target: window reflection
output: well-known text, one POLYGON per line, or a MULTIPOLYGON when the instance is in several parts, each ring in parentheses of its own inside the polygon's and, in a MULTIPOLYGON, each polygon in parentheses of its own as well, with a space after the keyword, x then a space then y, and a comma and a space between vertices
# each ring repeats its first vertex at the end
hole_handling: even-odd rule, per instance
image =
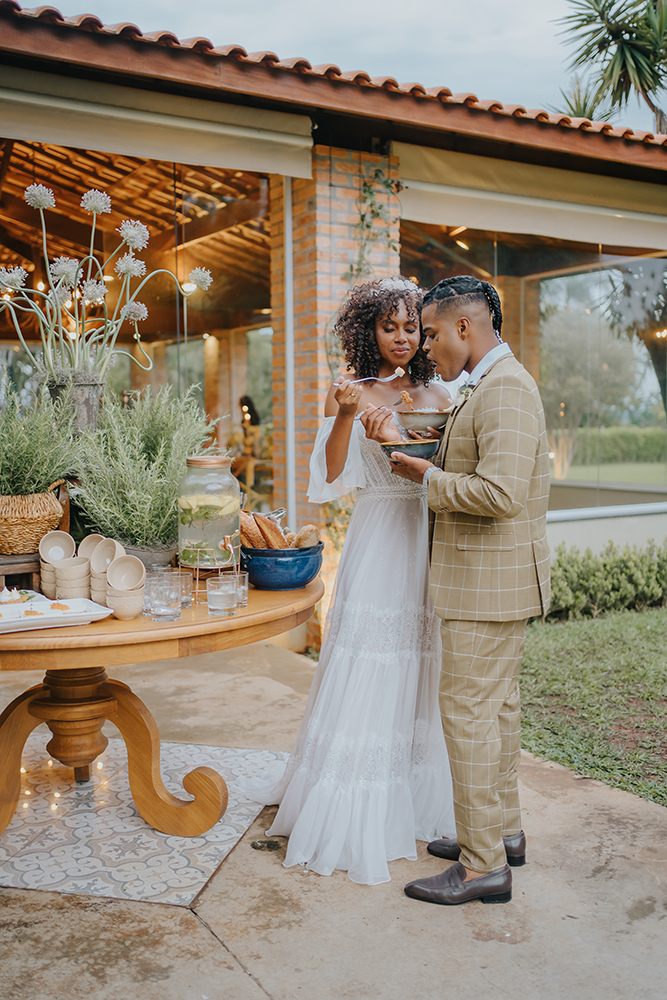
POLYGON ((545 409, 552 463, 551 508, 646 502, 667 498, 667 262, 662 254, 645 250, 567 242, 538 235, 497 233, 403 221, 401 227, 403 273, 415 276, 426 287, 449 275, 471 273, 497 284, 503 305, 505 339, 539 383, 545 409))

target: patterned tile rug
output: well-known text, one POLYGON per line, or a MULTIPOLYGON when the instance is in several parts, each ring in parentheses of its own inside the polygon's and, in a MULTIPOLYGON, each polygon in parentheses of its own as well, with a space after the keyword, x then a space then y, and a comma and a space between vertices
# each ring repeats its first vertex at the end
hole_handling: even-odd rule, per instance
POLYGON ((50 757, 45 749, 50 733, 36 733, 28 739, 23 756, 22 792, 17 812, 0 839, 0 886, 36 889, 184 905, 191 902, 263 808, 240 795, 235 788, 235 778, 255 775, 288 755, 282 752, 223 748, 163 742, 161 752, 162 777, 168 790, 182 798, 189 799, 181 784, 183 776, 196 766, 209 765, 223 775, 229 787, 229 805, 223 818, 204 835, 193 838, 172 837, 153 830, 137 813, 130 793, 125 745, 121 739, 110 739, 108 749, 95 761, 91 782, 76 785, 72 771, 50 757))

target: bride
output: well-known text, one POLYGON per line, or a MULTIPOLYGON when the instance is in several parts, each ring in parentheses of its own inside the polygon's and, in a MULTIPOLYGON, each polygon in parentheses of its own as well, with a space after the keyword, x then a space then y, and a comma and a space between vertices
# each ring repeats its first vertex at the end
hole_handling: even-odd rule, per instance
POLYGON ((318 666, 297 740, 281 777, 248 782, 243 791, 258 801, 281 804, 268 835, 289 836, 285 866, 302 865, 324 876, 343 868, 355 883, 376 884, 390 880, 387 862, 398 858, 417 859, 416 841, 455 836, 450 772, 438 707, 440 634, 429 599, 428 523, 425 487, 394 476, 379 444, 366 438, 359 416, 366 406, 397 405, 401 390, 408 390, 416 408, 448 409, 452 401, 445 387, 431 381, 434 367, 423 352, 420 321, 421 291, 404 278, 388 278, 355 287, 339 313, 335 327, 352 378, 373 378, 356 386, 346 378, 331 385, 311 459, 309 502, 324 503, 356 490, 356 500, 341 557, 318 666), (374 380, 392 375, 398 366, 406 373, 387 384, 374 380))

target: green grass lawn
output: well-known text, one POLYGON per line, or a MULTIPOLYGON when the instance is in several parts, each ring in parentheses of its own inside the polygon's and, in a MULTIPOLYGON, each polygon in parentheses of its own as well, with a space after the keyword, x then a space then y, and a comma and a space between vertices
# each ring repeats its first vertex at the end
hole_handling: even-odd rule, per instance
POLYGON ((667 466, 661 462, 653 462, 635 463, 615 463, 596 465, 571 465, 568 472, 566 481, 590 482, 597 485, 599 469, 599 482, 626 483, 636 485, 667 485, 667 466))
POLYGON ((543 625, 538 623, 529 624, 521 677, 523 747, 538 756, 549 758, 578 772, 667 806, 667 608, 619 613, 603 618, 543 625))

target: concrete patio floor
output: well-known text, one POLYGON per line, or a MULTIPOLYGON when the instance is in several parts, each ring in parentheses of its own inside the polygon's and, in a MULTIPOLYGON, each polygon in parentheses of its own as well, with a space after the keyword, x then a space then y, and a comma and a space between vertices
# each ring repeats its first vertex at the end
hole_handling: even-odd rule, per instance
MULTIPOLYGON (((484 1000, 495 996, 531 1000, 664 1000, 667 980, 667 810, 525 754, 521 766, 524 825, 529 838, 529 864, 514 871, 514 898, 508 905, 447 908, 417 903, 404 896, 402 884, 420 874, 436 874, 444 866, 420 847, 419 861, 391 863, 392 882, 372 887, 354 885, 341 871, 328 878, 281 866, 286 841, 265 838, 274 809, 265 810, 189 907, 64 895, 41 891, 0 889, 0 1000, 296 1000, 484 1000)), ((304 708, 314 665, 306 658, 265 642, 224 653, 113 669, 149 704, 165 740, 288 751, 304 708)), ((2 674, 0 696, 3 705, 42 674, 2 674)))

